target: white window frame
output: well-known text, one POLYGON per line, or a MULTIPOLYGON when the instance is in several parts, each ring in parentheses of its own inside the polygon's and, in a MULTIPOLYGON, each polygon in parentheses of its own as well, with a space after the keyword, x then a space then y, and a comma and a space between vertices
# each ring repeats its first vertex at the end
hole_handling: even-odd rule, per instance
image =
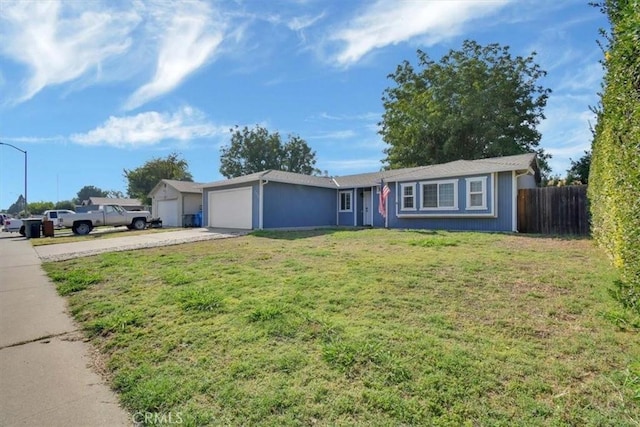
POLYGON ((339 201, 338 199, 339 207, 339 212, 352 212, 353 210, 353 193, 350 189, 349 191, 340 191, 339 194, 339 201), (347 209, 343 209, 342 206, 342 195, 345 194, 349 196, 349 208, 347 209))
POLYGON ((416 194, 415 195, 416 188, 415 181, 411 183, 401 183, 400 186, 400 211, 417 211, 416 194), (413 201, 413 208, 405 208, 404 200, 410 196, 405 196, 404 188, 412 188, 412 194, 410 197, 413 201))
POLYGON ((480 176, 478 177, 474 177, 466 178, 466 210, 487 210, 487 176, 480 176), (471 198, 472 194, 482 194, 482 206, 471 206, 471 198), (471 182, 481 182, 482 186, 482 192, 471 192, 471 182))
POLYGON ((447 211, 458 210, 458 179, 454 179, 450 180, 444 180, 430 181, 420 182, 420 202, 421 210, 432 211, 440 211, 445 210, 447 211), (424 196, 424 185, 437 185, 437 207, 425 207, 424 204, 425 203, 424 196), (453 206, 440 206, 440 185, 445 185, 447 184, 453 184, 453 206))

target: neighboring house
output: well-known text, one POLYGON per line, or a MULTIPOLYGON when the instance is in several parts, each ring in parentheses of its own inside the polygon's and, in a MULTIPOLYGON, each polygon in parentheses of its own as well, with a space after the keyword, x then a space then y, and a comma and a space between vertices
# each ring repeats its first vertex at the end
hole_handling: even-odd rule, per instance
POLYGON ((517 189, 535 187, 540 177, 534 153, 469 161, 462 160, 436 165, 392 170, 338 177, 320 177, 270 170, 249 175, 202 185, 203 225, 211 227, 249 229, 266 229, 335 226, 366 226, 396 228, 501 231, 517 231, 517 189), (386 208, 380 209, 381 193, 386 188, 386 208))
POLYGON ((82 205, 75 208, 76 212, 86 212, 92 209, 96 209, 97 206, 104 205, 113 204, 122 206, 125 209, 129 211, 144 210, 145 208, 144 204, 140 200, 136 199, 128 198, 118 198, 96 197, 90 197, 89 199, 82 201, 82 205))
POLYGON ((150 191, 149 196, 152 200, 152 206, 151 211, 154 218, 161 218, 163 227, 178 227, 190 225, 191 220, 185 223, 185 215, 196 215, 202 208, 202 191, 201 184, 192 182, 163 179, 150 191))

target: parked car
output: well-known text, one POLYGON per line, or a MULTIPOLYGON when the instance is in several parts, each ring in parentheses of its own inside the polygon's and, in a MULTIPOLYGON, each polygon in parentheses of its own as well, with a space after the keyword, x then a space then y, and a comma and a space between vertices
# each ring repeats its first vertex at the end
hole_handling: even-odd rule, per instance
POLYGON ((91 232, 94 227, 99 226, 125 226, 130 229, 143 230, 151 220, 151 213, 148 211, 128 211, 118 205, 100 205, 98 210, 90 211, 86 213, 77 213, 73 215, 63 215, 61 218, 61 225, 65 227, 72 228, 74 234, 85 235, 91 232))
POLYGON ((8 214, 0 213, 0 226, 2 226, 4 225, 4 221, 5 219, 9 219, 11 217, 8 214))

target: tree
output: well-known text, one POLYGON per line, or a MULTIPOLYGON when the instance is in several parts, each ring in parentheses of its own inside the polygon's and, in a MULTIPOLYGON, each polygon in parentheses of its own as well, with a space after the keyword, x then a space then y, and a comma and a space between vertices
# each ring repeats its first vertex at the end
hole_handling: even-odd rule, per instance
POLYGON ((590 164, 591 164, 591 151, 585 151, 583 156, 577 161, 570 159, 571 163, 571 167, 567 171, 567 178, 566 180, 567 184, 571 184, 575 182, 578 182, 582 184, 588 184, 590 164))
POLYGON ((467 39, 459 52, 452 50, 437 63, 431 60, 425 52, 418 50, 419 71, 405 60, 390 77, 397 86, 386 89, 382 98, 385 111, 382 118, 380 134, 389 147, 385 149, 385 162, 389 168, 411 167, 441 163, 462 159, 470 160, 531 152, 538 152, 542 161, 541 169, 549 170, 546 161, 550 156, 538 148, 541 135, 536 127, 544 117, 543 111, 551 90, 536 83, 547 74, 534 61, 534 54, 525 58, 518 56, 514 58, 509 54, 509 47, 492 44, 484 47, 467 39))
POLYGON ((66 200, 62 201, 58 201, 55 205, 54 209, 59 210, 67 209, 68 210, 75 210, 75 204, 73 200, 66 200))
POLYGON ((28 209, 31 214, 40 215, 41 215, 47 210, 51 210, 55 208, 55 206, 53 202, 49 202, 41 201, 39 202, 33 202, 28 204, 28 209))
POLYGON ((14 215, 18 215, 22 212, 25 211, 25 200, 23 195, 20 195, 18 198, 7 210, 8 213, 14 215))
POLYGON ((611 25, 611 33, 602 32, 607 41, 603 64, 605 68, 604 87, 601 93, 601 104, 592 147, 592 156, 588 194, 590 204, 592 231, 595 240, 608 254, 621 275, 613 294, 621 304, 640 313, 640 148, 638 144, 640 140, 640 44, 638 40, 640 24, 637 1, 621 0, 605 0, 598 5, 607 16, 611 25))
POLYGON ((320 173, 314 166, 316 162, 315 153, 301 137, 294 135, 289 135, 287 142, 283 144, 279 132, 271 133, 266 129, 257 125, 254 129, 236 127, 230 130, 232 134, 230 145, 221 148, 220 173, 227 178, 235 177, 271 169, 293 172, 310 175, 320 173))
POLYGON ((176 153, 171 153, 165 158, 154 158, 146 162, 143 166, 130 170, 124 169, 124 176, 128 183, 127 192, 130 197, 137 198, 147 205, 151 205, 151 200, 148 195, 149 193, 161 179, 168 179, 186 181, 193 181, 192 175, 188 170, 188 163, 176 153))
POLYGON ((106 191, 94 186, 90 185, 89 186, 85 186, 81 188, 78 192, 76 198, 79 205, 84 201, 89 199, 91 197, 107 197, 107 191, 106 191))

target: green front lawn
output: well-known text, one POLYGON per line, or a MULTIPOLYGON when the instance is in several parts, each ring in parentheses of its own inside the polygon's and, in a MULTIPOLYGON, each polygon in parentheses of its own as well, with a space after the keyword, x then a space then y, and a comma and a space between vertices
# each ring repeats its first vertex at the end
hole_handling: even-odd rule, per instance
POLYGON ((182 425, 464 425, 475 426, 550 425, 637 426, 640 421, 640 347, 637 321, 621 311, 607 293, 617 276, 589 239, 558 239, 494 234, 375 230, 256 233, 244 237, 96 256, 44 265, 62 295, 68 295, 71 311, 102 354, 111 383, 128 409, 181 418, 182 425))

